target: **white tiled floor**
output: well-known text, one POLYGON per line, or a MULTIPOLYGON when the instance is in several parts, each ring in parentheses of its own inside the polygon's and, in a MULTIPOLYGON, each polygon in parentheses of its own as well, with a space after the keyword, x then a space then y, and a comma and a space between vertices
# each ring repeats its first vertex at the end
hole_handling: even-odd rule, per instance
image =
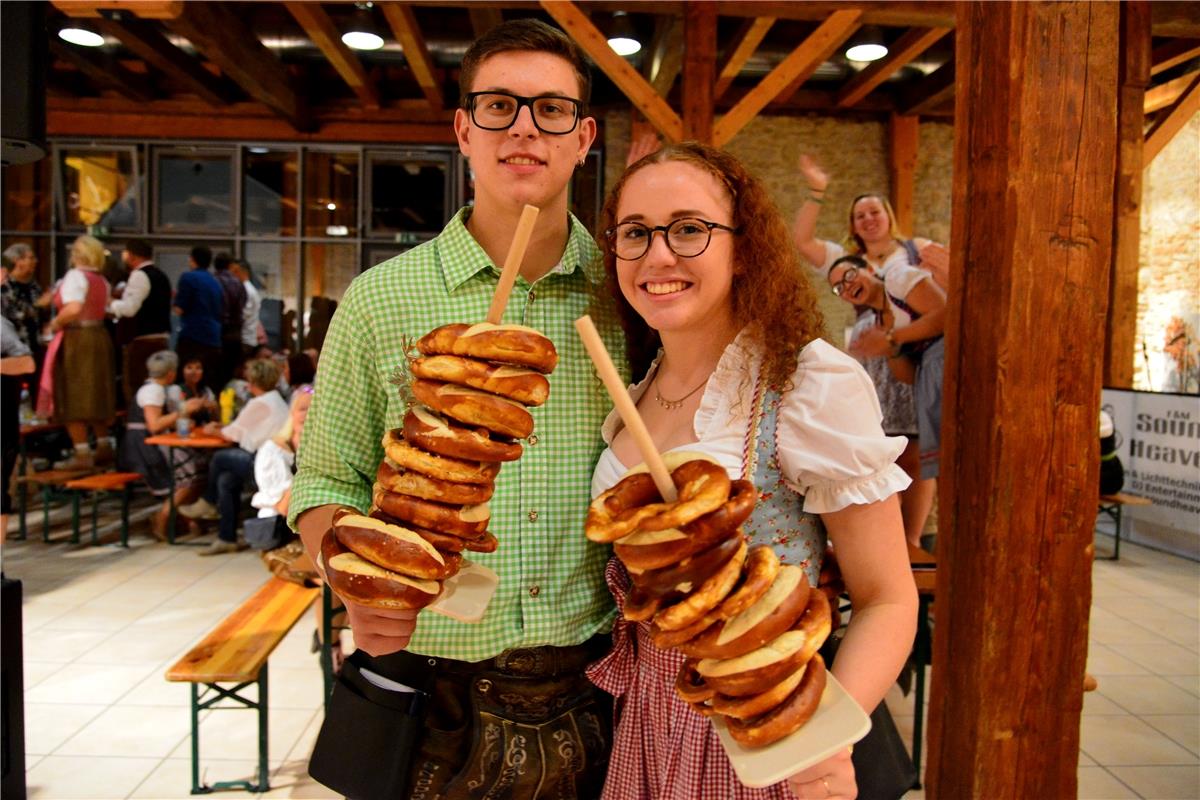
MULTIPOLYGON (((24 583, 25 701, 28 796, 34 800, 133 798, 190 798, 189 687, 164 681, 164 672, 178 657, 268 577, 254 552, 200 559, 193 547, 170 547, 133 535, 130 549, 66 545, 61 524, 54 543, 10 540, 4 550, 4 572, 24 583)), ((1125 543, 1120 562, 1099 561, 1095 566, 1088 669, 1099 681, 1099 690, 1086 696, 1082 717, 1079 798, 1200 798, 1200 564, 1125 543)), ((321 720, 321 676, 316 656, 308 651, 314 625, 307 618, 297 625, 271 658, 270 760, 272 797, 321 798, 338 796, 307 778, 306 763, 321 720)), ((207 712, 201 721, 202 780, 252 779, 255 767, 256 730, 251 712, 207 712)), ((904 739, 911 737, 914 703, 896 690, 888 700, 904 739)), ((217 796, 246 797, 245 792, 221 792, 217 796)))

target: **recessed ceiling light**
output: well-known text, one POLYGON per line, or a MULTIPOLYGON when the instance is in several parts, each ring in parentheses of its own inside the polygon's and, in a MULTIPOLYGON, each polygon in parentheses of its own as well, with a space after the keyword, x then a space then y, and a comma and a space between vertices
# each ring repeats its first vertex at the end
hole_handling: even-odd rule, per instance
POLYGON ((373 50, 377 50, 383 47, 384 43, 384 39, 380 36, 374 33, 365 31, 350 31, 343 34, 341 38, 344 44, 353 49, 366 51, 373 50))
POLYGON ((326 210, 333 211, 337 209, 337 204, 334 202, 328 202, 326 205, 326 210))
POLYGON ((866 62, 876 61, 885 57, 888 53, 888 48, 881 44, 866 43, 852 46, 845 51, 846 58, 853 61, 866 62))
POLYGON ((621 56, 627 56, 635 54, 640 51, 642 46, 637 38, 637 31, 626 11, 615 11, 613 15, 613 19, 607 43, 614 52, 621 56))
POLYGON ((64 28, 59 31, 59 37, 67 42, 81 46, 90 47, 98 47, 104 45, 104 38, 100 35, 92 31, 81 28, 64 28))
POLYGON ((260 146, 253 146, 248 148, 248 151, 253 154, 265 154, 269 152, 269 148, 260 146))

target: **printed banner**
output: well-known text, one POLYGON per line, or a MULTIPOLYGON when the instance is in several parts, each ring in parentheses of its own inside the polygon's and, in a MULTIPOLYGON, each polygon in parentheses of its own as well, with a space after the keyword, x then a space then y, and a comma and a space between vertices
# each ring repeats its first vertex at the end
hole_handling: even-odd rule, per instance
POLYGON ((1132 522, 1127 528, 1130 540, 1200 561, 1200 396, 1110 389, 1102 391, 1102 407, 1112 416, 1117 434, 1117 453, 1125 469, 1124 491, 1150 499, 1153 506, 1124 506, 1123 515, 1132 522))

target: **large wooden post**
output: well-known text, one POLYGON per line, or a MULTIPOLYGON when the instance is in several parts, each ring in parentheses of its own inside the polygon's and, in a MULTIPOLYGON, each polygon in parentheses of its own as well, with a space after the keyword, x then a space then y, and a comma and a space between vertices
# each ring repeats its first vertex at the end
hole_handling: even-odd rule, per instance
POLYGON ((1024 3, 962 3, 958 4, 952 278, 948 320, 940 493, 940 531, 927 790, 929 798, 1074 798, 1091 584, 1098 459, 1097 419, 1112 233, 1118 26, 1118 4, 1024 3))
POLYGON ((1105 332, 1105 360, 1104 385, 1132 389, 1135 355, 1143 166, 1144 106, 1145 90, 1150 78, 1150 4, 1145 0, 1128 0, 1120 5, 1120 80, 1118 98, 1118 143, 1115 185, 1114 246, 1111 268, 1108 321, 1105 332))
POLYGON ((693 1, 686 4, 684 11, 685 50, 681 100, 684 138, 711 144, 713 140, 713 121, 716 48, 717 43, 716 6, 710 2, 697 2, 693 1))

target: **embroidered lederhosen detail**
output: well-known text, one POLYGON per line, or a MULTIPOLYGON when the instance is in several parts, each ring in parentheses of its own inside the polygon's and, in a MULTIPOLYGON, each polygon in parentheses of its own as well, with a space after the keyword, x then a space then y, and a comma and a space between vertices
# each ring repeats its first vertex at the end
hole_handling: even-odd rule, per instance
POLYGON ((780 468, 777 445, 778 429, 778 414, 783 398, 777 388, 765 386, 761 377, 755 387, 754 401, 745 442, 754 444, 744 448, 743 477, 750 477, 758 490, 758 501, 750 518, 743 526, 752 546, 766 544, 773 547, 783 563, 794 564, 804 568, 811 585, 816 586, 827 538, 824 526, 818 515, 803 511, 803 497, 785 483, 780 468))

